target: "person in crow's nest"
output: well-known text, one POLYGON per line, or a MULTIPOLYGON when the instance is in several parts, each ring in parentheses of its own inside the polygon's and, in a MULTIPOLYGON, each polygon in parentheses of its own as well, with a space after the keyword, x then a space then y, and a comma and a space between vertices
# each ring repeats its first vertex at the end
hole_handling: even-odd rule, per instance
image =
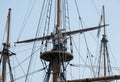
POLYGON ((62 36, 62 31, 66 30, 65 29, 61 29, 56 27, 56 29, 55 27, 53 32, 51 32, 51 34, 53 38, 52 37, 53 46, 53 50, 62 50, 66 49, 65 46, 65 45, 64 41, 65 43, 65 37, 62 36))

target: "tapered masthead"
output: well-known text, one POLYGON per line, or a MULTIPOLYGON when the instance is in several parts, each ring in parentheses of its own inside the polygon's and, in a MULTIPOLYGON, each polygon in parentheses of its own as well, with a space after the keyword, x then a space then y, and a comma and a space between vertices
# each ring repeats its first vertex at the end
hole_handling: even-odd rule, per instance
POLYGON ((3 58, 2 67, 2 82, 6 82, 6 64, 7 60, 8 50, 10 46, 9 42, 10 34, 10 21, 11 9, 9 9, 8 17, 7 17, 8 19, 7 23, 8 21, 7 34, 7 39, 6 43, 3 44, 4 50, 3 48, 2 54, 3 58))
POLYGON ((61 0, 58 0, 57 7, 57 27, 60 27, 60 23, 61 19, 60 20, 61 16, 61 0))
POLYGON ((9 70, 10 76, 10 82, 14 82, 12 71, 10 62, 10 58, 9 57, 15 54, 9 50, 10 46, 10 19, 11 13, 11 9, 9 9, 7 20, 7 39, 5 43, 3 43, 3 49, 0 53, 2 58, 1 57, 2 61, 2 80, 1 78, 2 82, 6 82, 6 65, 7 67, 6 63, 8 63, 9 70))

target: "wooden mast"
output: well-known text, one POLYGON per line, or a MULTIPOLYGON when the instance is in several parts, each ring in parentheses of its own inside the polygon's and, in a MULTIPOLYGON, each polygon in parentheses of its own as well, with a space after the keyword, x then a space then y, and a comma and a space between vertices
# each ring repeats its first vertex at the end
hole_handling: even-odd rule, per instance
MULTIPOLYGON (((104 56, 104 77, 106 77, 106 46, 107 40, 106 39, 104 40, 103 41, 104 46, 103 44, 104 48, 103 54, 104 56)), ((105 14, 104 5, 103 7, 103 21, 104 25, 105 25, 105 14)), ((106 27, 104 26, 104 33, 103 37, 106 38, 106 27)))
MULTIPOLYGON (((57 67, 58 63, 58 57, 55 57, 53 60, 52 69, 53 67, 53 82, 57 82, 58 80, 58 71, 57 67)), ((57 27, 55 28, 60 28, 60 17, 61 5, 61 0, 58 0, 57 5, 57 27)))
POLYGON ((58 0, 57 7, 57 28, 60 27, 60 23, 61 19, 60 20, 61 14, 61 0, 58 0))
POLYGON ((52 63, 53 73, 53 82, 57 82, 58 77, 58 73, 57 66, 58 62, 57 57, 53 59, 53 65, 52 63))
POLYGON ((9 10, 7 18, 7 38, 6 43, 3 43, 3 49, 0 53, 2 56, 1 55, 2 59, 2 77, 1 81, 4 82, 6 82, 6 63, 8 63, 8 65, 10 76, 10 82, 14 82, 14 80, 11 67, 10 60, 10 56, 15 55, 15 53, 14 53, 9 50, 10 46, 10 41, 9 43, 10 39, 10 20, 11 10, 9 7, 9 10))
POLYGON ((8 56, 8 50, 10 46, 9 42, 10 34, 10 19, 11 9, 9 9, 8 18, 8 22, 7 35, 7 39, 6 43, 3 44, 4 48, 2 54, 3 58, 2 65, 2 82, 6 82, 6 64, 8 56))
POLYGON ((107 81, 112 80, 116 80, 120 79, 120 75, 113 75, 115 76, 110 76, 102 77, 90 78, 81 79, 71 80, 66 81, 69 82, 93 82, 96 81, 94 82, 98 81, 102 81, 100 82, 105 81, 109 80, 107 81))

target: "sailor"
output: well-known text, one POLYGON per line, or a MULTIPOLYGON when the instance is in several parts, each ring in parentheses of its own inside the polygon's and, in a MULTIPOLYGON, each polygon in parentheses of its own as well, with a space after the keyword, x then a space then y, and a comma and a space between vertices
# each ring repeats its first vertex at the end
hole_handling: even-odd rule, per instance
POLYGON ((53 50, 63 50, 63 49, 64 43, 63 45, 64 41, 61 31, 62 32, 63 29, 57 28, 56 27, 52 33, 51 31, 51 36, 54 38, 52 39, 53 45, 53 50))
POLYGON ((67 39, 69 39, 65 36, 63 36, 63 50, 66 51, 67 49, 67 39))
POLYGON ((63 48, 63 41, 62 36, 59 32, 59 34, 56 34, 55 37, 55 46, 57 50, 62 50, 63 48))

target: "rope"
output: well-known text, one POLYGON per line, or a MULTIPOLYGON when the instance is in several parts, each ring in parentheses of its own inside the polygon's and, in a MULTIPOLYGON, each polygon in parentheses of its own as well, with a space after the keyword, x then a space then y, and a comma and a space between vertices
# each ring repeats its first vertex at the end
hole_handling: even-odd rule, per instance
POLYGON ((100 66, 101 60, 102 48, 102 44, 101 42, 100 51, 100 52, 98 60, 98 77, 100 74, 100 66))
MULTIPOLYGON (((64 5, 66 5, 65 8, 65 12, 66 10, 65 15, 65 27, 68 27, 69 30, 70 32, 71 30, 70 25, 69 12, 68 6, 69 8, 68 4, 68 0, 63 1, 67 4, 64 5), (66 1, 67 2, 65 2, 65 1, 66 1), (68 23, 68 26, 67 25, 68 23)), ((71 35, 69 35, 70 39, 70 48, 72 54, 73 52, 73 48, 72 39, 71 35)))
POLYGON ((10 75, 10 82, 14 82, 14 80, 11 67, 10 60, 8 56, 8 64, 10 75))
POLYGON ((97 13, 100 17, 100 13, 95 4, 93 0, 90 0, 96 10, 97 13))
POLYGON ((36 2, 36 0, 33 0, 34 1, 32 5, 32 0, 31 0, 30 0, 29 5, 26 12, 23 22, 21 28, 20 32, 17 39, 18 42, 20 38, 23 31, 24 30, 30 16, 33 8, 36 2))
MULTIPOLYGON (((45 34, 46 26, 47 28, 46 23, 48 23, 48 29, 49 29, 49 25, 50 19, 49 20, 51 11, 51 6, 52 2, 51 4, 52 1, 49 0, 48 4, 49 4, 47 7, 47 12, 45 24, 45 28, 43 29, 45 29, 43 35, 45 34), (47 19, 48 19, 48 20, 47 21, 47 19)), ((36 45, 38 44, 34 42, 32 51, 30 59, 28 68, 26 77, 25 82, 26 82, 28 78, 28 74, 30 70, 31 65, 33 57, 33 53, 36 45)), ((39 31, 41 30, 37 30, 35 38, 36 37, 38 36, 40 32, 39 31)), ((38 28, 36 29, 40 29, 39 25, 41 24, 39 23, 38 24, 38 28)), ((39 21, 40 23, 41 19, 39 19, 39 21)), ((43 4, 44 4, 44 3, 43 2, 43 4)), ((40 17, 41 17, 41 16, 40 15, 40 17)), ((46 40, 46 42, 47 42, 47 41, 46 40)), ((46 44, 46 46, 47 46, 47 45, 46 44)), ((49 30, 48 30, 48 31, 49 31, 49 30)))
MULTIPOLYGON (((82 57, 78 49, 77 48, 75 43, 73 39, 73 42, 75 46, 75 48, 79 56, 86 66, 87 66, 87 63, 86 62, 82 57)), ((95 73, 95 71, 88 67, 89 69, 95 73)))
MULTIPOLYGON (((91 66, 93 66, 92 63, 91 58, 89 57, 92 57, 93 55, 90 56, 90 55, 91 53, 88 47, 87 41, 85 33, 83 33, 84 37, 87 50, 90 54, 88 54, 87 58, 88 56, 90 60, 91 66)), ((82 19, 80 15, 79 9, 78 8, 77 1, 75 0, 75 2, 78 14, 81 25, 82 29, 83 28, 82 19)), ((93 73, 93 74, 95 77, 94 70, 92 67, 93 73)))
POLYGON ((110 59, 107 46, 107 42, 106 44, 106 51, 107 55, 106 53, 107 57, 107 61, 108 65, 107 63, 108 67, 108 72, 110 76, 110 73, 114 73, 112 71, 110 59))
MULTIPOLYGON (((46 67, 39 69, 32 72, 28 74, 29 76, 41 71, 43 71, 45 68, 46 67)), ((27 76, 25 75, 19 77, 15 79, 13 80, 16 81, 25 77, 27 76)))
MULTIPOLYGON (((87 57, 89 57, 89 58, 91 65, 93 67, 91 59, 91 57, 93 57, 92 53, 90 51, 88 46, 86 37, 85 33, 83 33, 85 41, 86 46, 88 53, 89 53, 87 57)), ((79 9, 78 8, 77 1, 75 0, 75 2, 78 14, 81 25, 82 29, 83 27, 83 22, 85 24, 80 15, 79 9)), ((94 69, 92 68, 93 72, 94 77, 95 76, 94 69)), ((91 33, 92 37, 96 40, 94 41, 98 41, 94 38, 92 34, 91 33)), ((97 43, 98 43, 99 42, 97 42, 97 43)))
MULTIPOLYGON (((15 55, 16 61, 17 59, 18 64, 25 75, 25 72, 22 66, 21 67, 22 62, 21 64, 16 56, 15 55)), ((16 67, 17 69, 17 66, 12 69, 13 71, 16 67)), ((25 59, 26 59, 26 58, 25 57, 25 59)))
MULTIPOLYGON (((2 41, 1 45, 4 41, 5 35, 7 28, 7 20, 6 23, 3 35, 2 41)), ((2 44, 0 49, 1 51, 2 49, 2 44)))
MULTIPOLYGON (((50 22, 51 15, 52 7, 52 0, 49 0, 48 7, 48 11, 47 9, 48 13, 47 11, 46 22, 44 31, 44 33, 47 27, 47 36, 49 34, 50 22)), ((48 39, 47 41, 46 39, 45 48, 45 52, 47 49, 48 39)))

